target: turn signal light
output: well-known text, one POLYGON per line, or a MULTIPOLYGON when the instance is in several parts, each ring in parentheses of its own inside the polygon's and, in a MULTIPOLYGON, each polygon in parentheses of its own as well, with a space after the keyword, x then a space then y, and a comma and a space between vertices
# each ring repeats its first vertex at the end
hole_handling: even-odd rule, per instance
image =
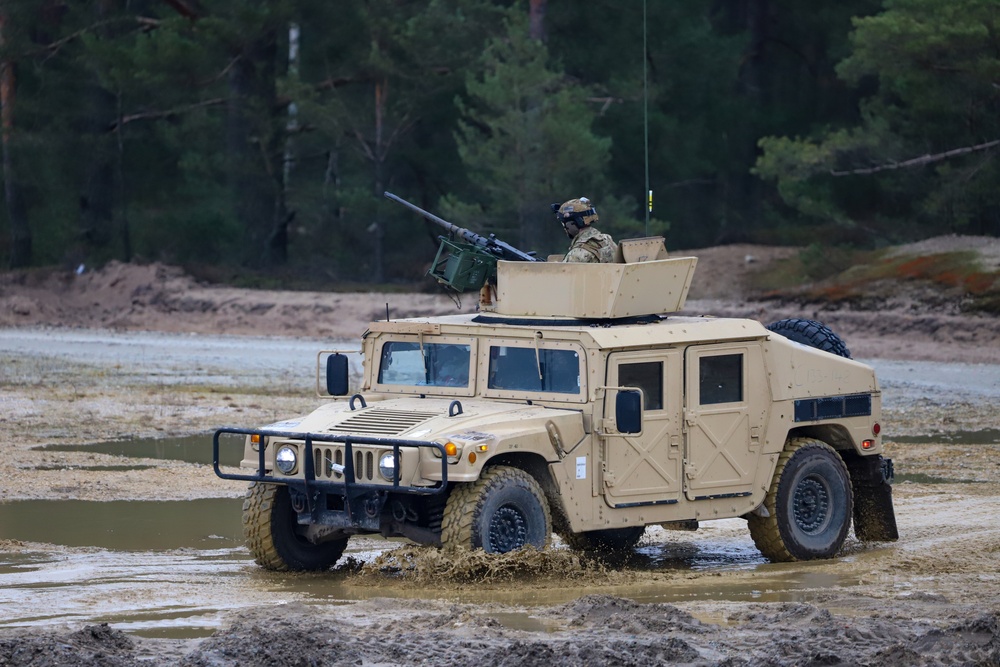
POLYGON ((250 437, 250 441, 255 444, 259 444, 260 440, 260 435, 258 434, 252 434, 250 437))
POLYGON ((867 439, 862 442, 862 449, 868 450, 874 447, 874 440, 867 439))
POLYGON ((474 464, 476 462, 477 458, 476 453, 474 452, 470 452, 468 456, 468 459, 470 464, 474 464))
POLYGON ((446 455, 450 457, 457 455, 458 448, 454 442, 448 441, 444 446, 445 451, 446 455))

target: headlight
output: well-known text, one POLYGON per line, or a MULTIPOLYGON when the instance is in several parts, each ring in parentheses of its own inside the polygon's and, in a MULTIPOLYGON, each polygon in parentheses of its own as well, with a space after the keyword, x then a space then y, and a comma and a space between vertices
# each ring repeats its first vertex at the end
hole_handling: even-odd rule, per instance
POLYGON ((379 472, 384 479, 390 482, 394 482, 396 479, 396 470, 394 452, 390 452, 383 453, 379 460, 379 472))
MULTIPOLYGON (((445 454, 448 458, 449 462, 453 463, 457 461, 460 453, 461 447, 451 440, 447 440, 443 442, 435 441, 443 447, 445 454)), ((442 458, 441 450, 437 448, 432 448, 431 451, 436 458, 442 458)))
POLYGON ((275 458, 275 465, 280 472, 286 475, 293 474, 297 468, 297 452, 295 448, 287 445, 283 445, 277 451, 275 458))

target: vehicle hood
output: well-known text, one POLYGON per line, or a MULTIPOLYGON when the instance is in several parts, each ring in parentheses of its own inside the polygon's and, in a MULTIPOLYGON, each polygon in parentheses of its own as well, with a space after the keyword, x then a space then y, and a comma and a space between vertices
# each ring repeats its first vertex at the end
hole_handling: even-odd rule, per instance
POLYGON ((363 407, 356 401, 353 411, 346 401, 328 403, 306 416, 269 425, 265 429, 303 433, 348 435, 415 440, 431 440, 474 433, 489 434, 499 439, 543 428, 551 421, 571 438, 576 439, 583 437, 582 412, 577 409, 471 399, 457 401, 450 398, 417 398, 407 397, 373 402, 363 407))

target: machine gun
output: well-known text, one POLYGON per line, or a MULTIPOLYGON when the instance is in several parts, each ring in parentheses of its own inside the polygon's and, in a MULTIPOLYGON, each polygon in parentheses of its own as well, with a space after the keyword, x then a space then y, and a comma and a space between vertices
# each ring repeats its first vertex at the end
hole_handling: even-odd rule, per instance
POLYGON ((498 239, 492 234, 485 237, 451 223, 387 191, 384 196, 403 205, 449 231, 450 237, 439 236, 441 243, 434 261, 428 273, 445 286, 458 292, 481 289, 492 278, 496 278, 496 261, 543 261, 531 253, 522 251, 498 239))

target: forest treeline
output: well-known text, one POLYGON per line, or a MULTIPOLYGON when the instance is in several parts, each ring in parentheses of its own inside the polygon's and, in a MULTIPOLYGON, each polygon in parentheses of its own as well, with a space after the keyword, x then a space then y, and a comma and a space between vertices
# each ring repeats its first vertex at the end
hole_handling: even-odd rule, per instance
POLYGON ((404 282, 418 279, 433 256, 439 230, 381 195, 387 189, 444 218, 544 255, 567 244, 549 209, 551 203, 588 195, 601 215, 600 227, 620 238, 664 233, 673 249, 740 241, 871 247, 945 233, 1000 235, 1000 3, 996 0, 562 0, 0 0, 0 91, 4 206, 0 212, 0 250, 11 267, 98 265, 111 259, 250 269, 343 282, 404 282))

